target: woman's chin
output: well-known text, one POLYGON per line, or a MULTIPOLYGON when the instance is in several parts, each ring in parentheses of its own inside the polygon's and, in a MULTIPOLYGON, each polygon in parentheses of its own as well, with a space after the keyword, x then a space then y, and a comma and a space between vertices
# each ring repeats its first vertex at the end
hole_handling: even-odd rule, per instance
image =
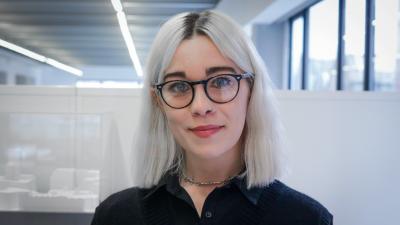
POLYGON ((229 151, 230 150, 221 151, 223 150, 215 150, 218 149, 225 149, 221 147, 212 147, 208 145, 209 146, 207 146, 203 148, 198 148, 187 151, 185 152, 190 155, 194 158, 205 160, 209 160, 216 159, 220 157, 229 151))

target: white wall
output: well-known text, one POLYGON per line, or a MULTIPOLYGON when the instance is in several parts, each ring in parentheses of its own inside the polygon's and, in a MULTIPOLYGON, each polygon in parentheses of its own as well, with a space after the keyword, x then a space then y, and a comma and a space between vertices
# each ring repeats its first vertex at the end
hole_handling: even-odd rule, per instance
POLYGON ((284 80, 287 71, 285 67, 288 64, 286 58, 285 59, 288 50, 287 45, 286 29, 287 29, 286 23, 276 23, 271 25, 263 24, 254 24, 252 31, 252 38, 258 52, 262 58, 266 65, 268 70, 269 75, 275 86, 279 89, 285 89, 286 86, 284 80))
POLYGON ((245 25, 255 18, 254 17, 260 14, 274 2, 278 1, 280 0, 247 0, 245 5, 242 0, 220 0, 215 9, 224 13, 230 16, 240 24, 245 25))
MULTIPOLYGON (((315 198, 327 207, 334 215, 335 224, 356 225, 394 224, 397 219, 397 212, 400 208, 400 136, 400 93, 330 92, 298 92, 276 91, 283 121, 287 129, 288 145, 287 157, 291 173, 282 178, 287 184, 315 198)), ((81 113, 109 113, 115 122, 123 158, 129 163, 128 155, 131 147, 134 128, 139 114, 140 91, 129 89, 83 89, 61 88, 19 87, 0 87, 0 112, 58 112, 81 113)), ((129 181, 121 181, 113 188, 118 189, 124 185, 128 185, 129 181)), ((118 172, 127 168, 112 168, 118 172)), ((123 164, 112 164, 119 167, 123 164)))
POLYGON ((356 225, 395 224, 400 206, 400 139, 400 94, 386 93, 356 93, 336 92, 314 93, 301 92, 280 92, 281 109, 291 146, 288 152, 289 162, 293 173, 283 179, 294 187, 311 195, 322 202, 335 216, 335 224, 356 225))

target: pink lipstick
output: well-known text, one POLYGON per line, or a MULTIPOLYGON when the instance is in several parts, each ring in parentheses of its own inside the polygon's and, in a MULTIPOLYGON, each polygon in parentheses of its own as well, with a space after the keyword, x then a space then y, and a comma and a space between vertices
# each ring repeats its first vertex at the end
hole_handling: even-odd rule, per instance
POLYGON ((199 126, 189 129, 191 131, 197 136, 202 138, 206 138, 209 137, 218 132, 223 128, 223 126, 213 125, 207 125, 203 126, 199 126))

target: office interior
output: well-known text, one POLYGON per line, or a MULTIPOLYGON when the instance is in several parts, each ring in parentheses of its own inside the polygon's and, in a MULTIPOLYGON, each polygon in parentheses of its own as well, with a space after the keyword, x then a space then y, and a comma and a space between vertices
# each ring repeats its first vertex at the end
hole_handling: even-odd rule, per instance
POLYGON ((286 134, 286 158, 288 169, 281 180, 290 186, 317 199, 334 215, 334 223, 342 225, 396 224, 400 207, 400 78, 400 0, 124 0, 0 0, 0 224, 49 225, 90 224, 96 206, 109 195, 133 185, 130 153, 135 147, 134 138, 140 112, 142 82, 145 75, 143 68, 153 40, 162 23, 175 14, 182 12, 214 9, 227 14, 239 23, 253 42, 266 65, 273 84, 286 134))

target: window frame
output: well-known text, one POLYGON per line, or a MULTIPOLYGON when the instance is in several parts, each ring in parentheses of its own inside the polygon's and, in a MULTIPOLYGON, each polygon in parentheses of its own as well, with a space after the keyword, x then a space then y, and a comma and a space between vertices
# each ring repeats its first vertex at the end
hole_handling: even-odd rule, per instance
MULTIPOLYGON (((373 22, 375 19, 375 0, 365 0, 365 5, 366 9, 365 16, 365 30, 364 67, 363 90, 366 91, 373 91, 375 84, 375 76, 373 56, 374 56, 375 28, 373 22)), ((288 90, 293 90, 291 82, 292 78, 291 63, 292 65, 292 53, 293 23, 298 17, 303 17, 303 51, 301 77, 301 90, 308 90, 307 84, 308 64, 309 40, 309 11, 313 6, 325 0, 318 0, 293 16, 289 18, 289 26, 288 69, 288 79, 287 86, 288 90)), ((344 90, 343 83, 344 78, 343 75, 343 68, 345 57, 345 43, 343 38, 345 33, 346 7, 346 0, 338 0, 338 36, 337 56, 336 60, 337 66, 337 71, 336 90, 344 90)))

